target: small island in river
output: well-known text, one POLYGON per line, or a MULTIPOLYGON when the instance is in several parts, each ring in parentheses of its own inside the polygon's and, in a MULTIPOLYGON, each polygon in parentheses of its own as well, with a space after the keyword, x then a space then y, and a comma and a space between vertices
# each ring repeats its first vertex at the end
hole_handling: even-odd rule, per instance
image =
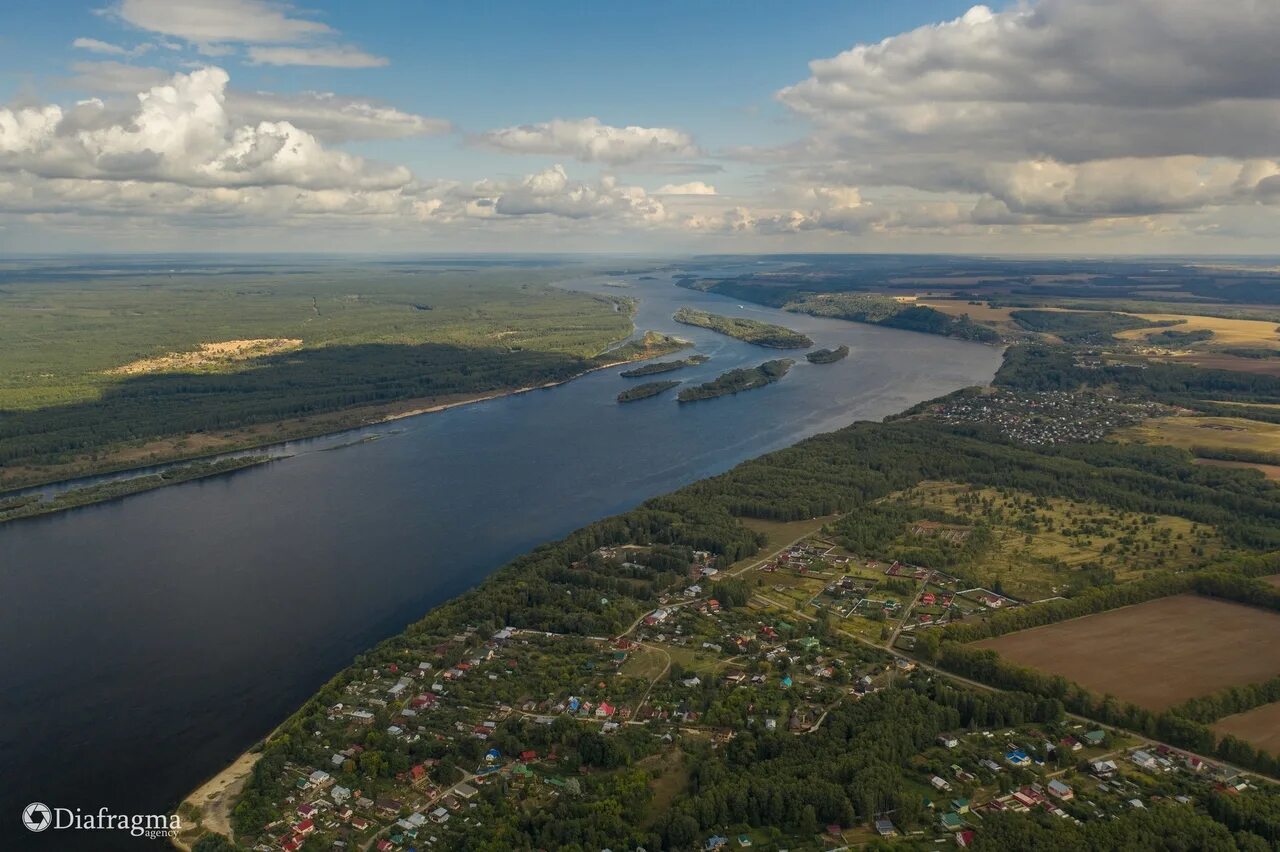
POLYGON ((679 380, 667 380, 646 383, 634 386, 623 391, 617 395, 617 402, 622 403, 636 401, 652 397, 662 393, 680 384, 679 380))
POLYGON ((699 365, 710 360, 709 356, 697 354, 684 359, 649 363, 621 372, 620 376, 627 378, 639 377, 664 373, 673 371, 687 367, 699 365))
POLYGON ((819 364, 827 364, 836 362, 848 356, 850 348, 846 345, 842 345, 834 349, 827 348, 815 350, 806 354, 806 358, 810 363, 819 364))
POLYGON ((754 368, 739 368, 725 372, 714 380, 681 391, 677 398, 680 403, 709 399, 732 394, 765 386, 779 380, 786 375, 795 362, 790 359, 778 359, 765 362, 754 368))
POLYGON ((701 311, 686 307, 682 307, 673 315, 673 319, 684 324, 706 328, 752 344, 780 349, 804 348, 813 345, 813 340, 805 335, 782 326, 739 317, 728 317, 701 311))

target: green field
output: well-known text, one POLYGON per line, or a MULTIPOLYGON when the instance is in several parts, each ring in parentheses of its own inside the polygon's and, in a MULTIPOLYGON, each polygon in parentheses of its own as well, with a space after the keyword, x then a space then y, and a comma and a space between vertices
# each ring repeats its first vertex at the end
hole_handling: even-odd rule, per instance
POLYGON ((1177 570, 1198 564, 1221 553, 1223 547, 1213 527, 1171 515, 1125 511, 1096 502, 1035 495, 1018 489, 984 488, 945 482, 925 482, 887 498, 881 505, 886 528, 882 555, 959 574, 973 583, 1024 599, 1037 599, 1061 593, 1080 583, 1133 580, 1153 571, 1177 570))

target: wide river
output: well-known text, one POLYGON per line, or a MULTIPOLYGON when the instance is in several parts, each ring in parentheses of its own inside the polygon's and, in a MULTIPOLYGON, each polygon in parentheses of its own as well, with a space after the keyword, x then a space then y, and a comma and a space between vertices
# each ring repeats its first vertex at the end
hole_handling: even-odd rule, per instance
POLYGON ((564 286, 641 299, 635 324, 688 337, 711 361, 669 377, 697 381, 780 354, 670 320, 682 304, 780 323, 807 333, 820 346, 850 345, 851 356, 832 365, 809 365, 799 353, 793 371, 776 385, 730 397, 678 406, 673 394, 621 406, 613 398, 628 383, 614 367, 562 385, 288 446, 291 457, 225 477, 170 487, 121 500, 0 527, 0 848, 123 848, 128 837, 98 832, 27 834, 17 816, 27 802, 128 814, 162 812, 269 731, 354 656, 533 546, 759 455, 859 419, 877 419, 960 387, 989 381, 1001 358, 995 347, 788 313, 676 288, 668 275, 650 281, 634 276, 573 280, 564 286), (380 439, 333 448, 365 435, 380 439))

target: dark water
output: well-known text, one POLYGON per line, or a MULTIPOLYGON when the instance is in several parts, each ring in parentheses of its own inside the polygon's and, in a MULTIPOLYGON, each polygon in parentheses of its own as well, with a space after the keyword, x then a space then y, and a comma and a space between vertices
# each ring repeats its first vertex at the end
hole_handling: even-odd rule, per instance
POLYGON ((354 436, 296 443, 292 457, 226 477, 180 485, 111 503, 0 527, 0 848, 122 848, 128 839, 99 832, 28 834, 18 813, 27 802, 126 813, 162 812, 272 728, 350 658, 532 546, 752 457, 859 419, 876 419, 956 388, 989 380, 1000 360, 996 348, 770 310, 632 277, 630 289, 605 288, 599 278, 572 286, 642 299, 637 324, 690 337, 712 361, 670 377, 702 381, 732 367, 759 363, 779 354, 670 321, 672 311, 684 304, 780 322, 809 334, 819 346, 850 345, 851 356, 830 366, 799 361, 784 381, 761 390, 680 407, 673 393, 620 407, 612 398, 627 382, 612 368, 561 386, 401 421, 355 434, 382 434, 379 440, 323 451, 354 436))

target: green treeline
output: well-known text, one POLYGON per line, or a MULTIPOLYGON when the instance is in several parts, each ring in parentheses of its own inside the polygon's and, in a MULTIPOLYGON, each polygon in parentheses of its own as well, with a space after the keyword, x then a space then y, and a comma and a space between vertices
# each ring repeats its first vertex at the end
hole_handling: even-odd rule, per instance
POLYGON ((1212 339, 1215 335, 1213 331, 1206 329, 1198 329, 1190 331, 1181 331, 1172 329, 1147 335, 1147 343, 1164 346, 1181 346, 1212 339))
POLYGON ((1209 724, 1227 716, 1248 711, 1263 705, 1280 701, 1280 675, 1260 683, 1227 687, 1209 695, 1192 698, 1169 710, 1173 713, 1203 724, 1209 724))
POLYGON ((1100 698, 1081 686, 1059 675, 1052 675, 1004 661, 996 651, 946 641, 939 649, 937 662, 945 670, 1001 689, 1021 691, 1061 702, 1068 712, 1137 732, 1172 745, 1205 754, 1215 755, 1223 761, 1274 776, 1280 773, 1280 758, 1229 735, 1219 738, 1207 725, 1180 714, 1177 707, 1158 712, 1120 701, 1110 695, 1100 698))
POLYGON ((1124 314, 1105 312, 1050 311, 1044 310, 1014 310, 1009 314, 1019 326, 1033 332, 1053 334, 1066 343, 1078 344, 1108 342, 1116 332, 1141 328, 1171 326, 1185 321, 1177 320, 1155 322, 1124 314))
POLYGON ((699 365, 710 360, 710 356, 696 354, 687 358, 670 361, 663 361, 648 363, 623 371, 618 375, 627 378, 641 377, 669 372, 691 366, 699 365))
MULTIPOLYGON (((1045 344, 1032 343, 1011 347, 994 381, 998 386, 1029 391, 1071 391, 1087 386, 1109 386, 1123 393, 1135 393, 1176 404, 1197 397, 1236 402, 1280 402, 1280 377, 1149 361, 1142 364, 1107 363, 1101 366, 1082 365, 1070 350, 1045 344)), ((1231 416, 1254 416, 1238 406, 1218 406, 1234 412, 1231 416)))
POLYGON ((37 516, 116 499, 170 485, 223 474, 272 461, 270 456, 243 456, 208 462, 196 462, 167 468, 161 472, 67 490, 47 499, 38 493, 0 499, 0 522, 37 516))
POLYGON ((677 399, 682 403, 710 399, 762 387, 778 381, 785 376, 795 362, 789 359, 779 359, 765 362, 753 368, 739 368, 725 372, 713 380, 681 391, 677 399))
POLYGON ((1280 552, 1242 558, 1216 567, 1220 570, 1163 575, 1127 583, 1090 588, 1067 598, 1061 598, 992 613, 985 620, 956 622, 943 627, 942 634, 944 641, 968 643, 1081 617, 1177 594, 1192 592, 1256 607, 1280 611, 1280 590, 1253 577, 1280 572, 1280 552))
POLYGON ((618 402, 630 402, 653 397, 679 385, 681 381, 670 380, 645 383, 631 387, 619 393, 616 398, 618 402))
POLYGON ((1205 459, 1233 461, 1257 464, 1280 465, 1280 453, 1268 452, 1246 448, 1230 447, 1193 446, 1189 450, 1194 457, 1205 459))
POLYGON ((813 341, 805 335, 782 326, 739 317, 728 317, 684 307, 673 314, 673 319, 682 323, 709 329, 749 343, 770 348, 787 349, 813 346, 813 341))
POLYGON ((848 356, 850 350, 847 345, 842 345, 834 349, 827 348, 815 350, 806 354, 806 358, 810 363, 819 364, 827 364, 836 362, 848 356))
POLYGON ((989 343, 999 342, 1001 336, 994 330, 971 320, 968 315, 952 316, 928 306, 899 302, 891 297, 871 294, 852 294, 842 293, 802 297, 791 301, 784 307, 788 310, 820 316, 824 316, 900 329, 989 343))

